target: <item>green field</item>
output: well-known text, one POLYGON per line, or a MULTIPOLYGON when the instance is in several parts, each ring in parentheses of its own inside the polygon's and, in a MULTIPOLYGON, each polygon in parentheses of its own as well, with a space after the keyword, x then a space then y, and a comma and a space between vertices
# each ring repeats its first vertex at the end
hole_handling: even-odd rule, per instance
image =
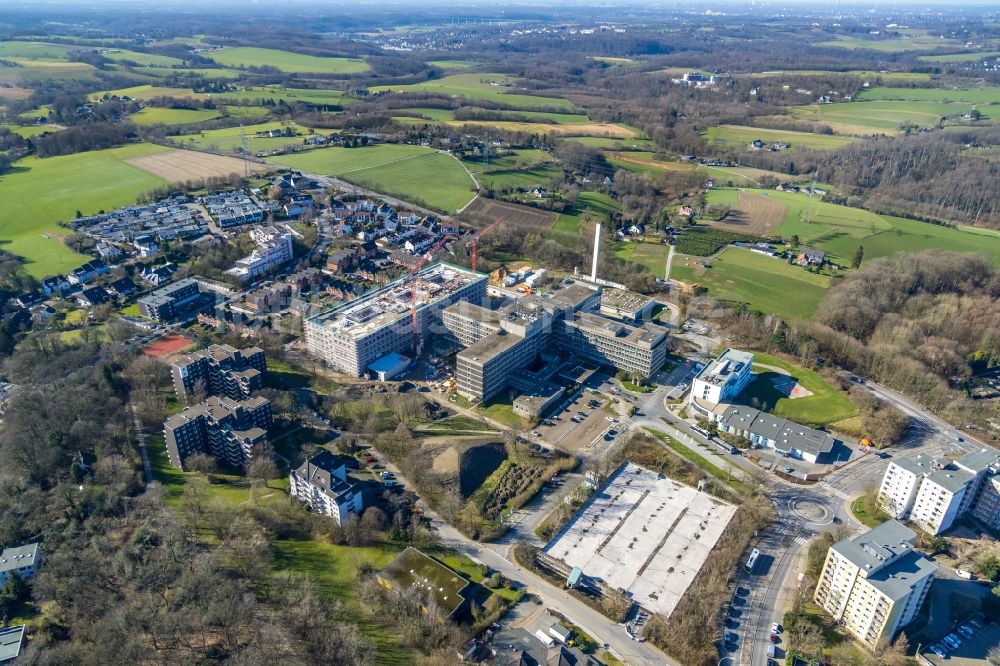
POLYGON ((956 40, 939 38, 928 35, 915 35, 917 36, 892 39, 885 39, 877 40, 853 37, 838 36, 835 40, 815 43, 815 46, 824 47, 836 47, 854 50, 861 49, 877 51, 883 53, 902 53, 910 51, 924 51, 939 48, 953 48, 960 47, 961 43, 956 40))
MULTIPOLYGON (((850 261, 859 245, 864 247, 865 259, 891 255, 897 252, 916 252, 935 249, 962 252, 986 252, 994 264, 1000 265, 1000 234, 990 230, 964 226, 951 228, 908 219, 876 214, 865 210, 823 202, 804 194, 772 191, 761 191, 756 194, 778 200, 786 205, 784 218, 774 233, 787 238, 798 234, 801 244, 825 251, 838 263, 845 264, 850 261)), ((706 202, 736 205, 739 190, 715 188, 708 192, 706 202)), ((743 194, 755 192, 747 189, 743 194)))
POLYGON ((200 123, 217 118, 221 116, 219 111, 207 109, 192 110, 188 109, 174 109, 158 107, 147 107, 132 115, 130 119, 138 125, 183 125, 200 123))
POLYGON ((630 242, 615 242, 612 246, 616 257, 624 261, 642 266, 657 277, 664 277, 667 253, 669 249, 667 244, 630 242))
POLYGON ((69 231, 56 225, 57 221, 74 219, 77 209, 86 215, 132 203, 141 193, 166 184, 163 179, 126 163, 128 159, 166 151, 162 147, 145 144, 137 144, 119 148, 41 159, 29 157, 15 163, 14 170, 0 177, 0 247, 25 259, 27 272, 37 277, 64 272, 81 264, 89 258, 70 251, 59 239, 69 231))
POLYGON ((599 220, 603 220, 607 214, 620 210, 620 206, 608 195, 597 192, 581 192, 576 203, 571 212, 561 214, 553 225, 555 231, 572 233, 575 237, 578 232, 582 216, 589 214, 599 220))
POLYGON ((251 125, 247 125, 242 128, 234 127, 209 130, 205 130, 195 134, 180 135, 170 138, 175 142, 185 145, 202 148, 212 148, 223 151, 238 151, 243 143, 241 134, 246 136, 249 147, 252 152, 269 151, 283 148, 289 146, 297 146, 302 145, 308 130, 301 126, 294 123, 284 123, 275 121, 251 125), (289 126, 299 134, 292 137, 260 138, 255 136, 256 132, 277 129, 282 129, 289 126))
POLYGON ((530 189, 537 186, 549 187, 554 179, 562 178, 562 170, 554 163, 548 163, 525 169, 492 170, 476 176, 482 186, 491 189, 517 188, 522 189, 530 189))
POLYGON ((462 207, 474 197, 472 180, 455 158, 428 148, 402 144, 380 144, 361 148, 323 148, 296 154, 274 156, 270 161, 307 172, 334 176, 377 191, 438 210, 451 213, 462 207))
POLYGON ((757 78, 767 78, 783 76, 812 76, 835 75, 846 75, 869 79, 876 79, 880 78, 887 81, 930 81, 930 74, 917 72, 883 72, 871 70, 849 70, 845 71, 823 70, 777 70, 755 73, 750 76, 757 78))
POLYGON ((516 79, 502 74, 482 73, 467 73, 448 76, 415 84, 376 86, 370 88, 372 92, 384 91, 405 93, 410 92, 433 93, 453 97, 461 97, 471 100, 487 100, 509 108, 544 108, 573 109, 573 104, 567 100, 560 98, 542 97, 511 92, 518 90, 515 83, 516 79))
POLYGON ((978 52, 971 52, 943 55, 920 56, 918 59, 922 61, 936 63, 952 63, 981 62, 987 59, 991 59, 1000 58, 1000 51, 980 51, 978 52))
POLYGON ((466 69, 478 66, 481 63, 469 60, 438 60, 434 61, 429 61, 427 65, 443 69, 466 69))
POLYGON ((884 100, 897 100, 946 103, 951 102, 961 102, 969 104, 1000 104, 1000 87, 987 86, 983 87, 956 89, 950 88, 901 88, 875 87, 864 90, 858 95, 858 99, 863 101, 884 100))
POLYGON ((93 79, 97 70, 91 65, 80 62, 69 62, 57 60, 37 60, 21 58, 1 58, 13 62, 16 66, 0 65, 0 84, 24 85, 29 87, 42 86, 47 82, 58 81, 77 81, 93 79))
POLYGON ((211 59, 226 67, 257 67, 270 66, 289 73, 352 74, 367 72, 370 68, 364 60, 355 58, 335 58, 319 57, 278 50, 250 47, 230 47, 208 54, 211 59))
POLYGON ((92 100, 97 100, 105 96, 127 96, 140 100, 147 100, 157 97, 190 98, 202 100, 207 99, 230 102, 255 103, 263 101, 276 102, 280 100, 299 102, 318 105, 339 105, 345 103, 345 93, 337 90, 288 88, 279 86, 265 86, 230 92, 218 93, 197 93, 188 88, 159 87, 146 84, 120 89, 95 92, 88 97, 92 100))
POLYGON ((83 47, 76 47, 58 44, 51 44, 42 42, 20 41, 1 41, 0 46, 0 58, 27 58, 53 60, 66 59, 70 51, 77 50, 83 50, 83 47))
POLYGON ((29 125, 25 126, 8 124, 0 125, 0 126, 14 133, 26 138, 34 137, 45 133, 58 131, 58 128, 46 125, 29 125))
POLYGON ((566 140, 578 142, 593 148, 603 149, 633 151, 651 151, 656 149, 655 145, 651 140, 639 138, 622 139, 603 137, 566 137, 566 140))
POLYGON ((792 151, 804 149, 812 149, 823 150, 834 149, 853 142, 854 138, 848 137, 782 130, 763 129, 754 127, 731 125, 722 125, 709 128, 705 131, 705 135, 709 142, 718 145, 733 145, 745 147, 753 140, 760 139, 766 142, 781 142, 789 144, 792 151))
POLYGON ((142 74, 149 77, 162 78, 170 76, 194 76, 212 79, 234 79, 245 75, 245 73, 238 70, 223 68, 179 68, 151 67, 143 70, 142 74))
POLYGON ((177 58, 122 49, 116 49, 112 52, 102 53, 103 57, 116 62, 129 61, 142 66, 164 68, 183 65, 183 61, 177 58))
MULTIPOLYGON (((936 126, 943 117, 960 117, 974 109, 974 104, 955 102, 926 102, 895 100, 874 100, 868 101, 848 102, 792 107, 792 115, 800 119, 826 123, 836 132, 847 132, 859 134, 882 133, 893 133, 903 125, 916 125, 922 127, 936 126)), ((984 116, 990 112, 986 110, 984 116)))
POLYGON ((790 321, 807 319, 814 313, 830 284, 830 276, 807 272, 804 268, 790 265, 784 260, 757 254, 741 248, 729 247, 712 260, 675 254, 670 277, 688 282, 695 282, 707 288, 710 296, 722 300, 744 302, 754 309, 779 315, 790 321), (710 268, 701 268, 701 262, 709 263, 710 268))
POLYGON ((754 397, 758 398, 762 404, 766 404, 771 412, 778 416, 806 425, 822 425, 848 418, 855 413, 855 408, 845 393, 837 390, 815 372, 764 353, 754 352, 754 371, 757 377, 740 396, 740 401, 750 405, 754 397), (795 378, 800 385, 813 395, 790 399, 776 389, 770 378, 786 373, 795 378))
POLYGON ((490 156, 487 164, 482 158, 471 159, 467 157, 462 161, 470 171, 477 174, 495 170, 523 169, 554 161, 553 157, 548 151, 537 149, 522 149, 513 151, 513 154, 505 154, 499 157, 490 156))

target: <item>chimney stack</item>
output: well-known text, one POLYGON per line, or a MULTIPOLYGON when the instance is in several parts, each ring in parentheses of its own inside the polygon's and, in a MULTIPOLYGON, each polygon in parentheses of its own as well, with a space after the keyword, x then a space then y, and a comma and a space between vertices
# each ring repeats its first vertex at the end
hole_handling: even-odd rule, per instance
POLYGON ((598 261, 601 226, 600 222, 596 225, 595 236, 593 254, 591 280, 592 282, 596 282, 597 277, 598 261))

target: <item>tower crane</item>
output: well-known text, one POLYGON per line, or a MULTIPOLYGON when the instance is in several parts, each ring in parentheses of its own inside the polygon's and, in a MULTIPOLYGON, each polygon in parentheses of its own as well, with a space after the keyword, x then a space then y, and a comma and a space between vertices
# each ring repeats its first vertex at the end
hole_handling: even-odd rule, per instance
POLYGON ((448 241, 455 240, 451 234, 443 236, 428 252, 427 251, 410 271, 410 288, 411 324, 413 348, 416 356, 420 356, 420 337, 418 329, 417 302, 417 282, 416 275, 419 270, 433 258, 434 254, 444 246, 448 241))
POLYGON ((497 219, 479 232, 476 232, 472 239, 465 244, 467 248, 471 249, 471 267, 473 271, 477 271, 477 260, 478 256, 477 251, 477 243, 480 237, 488 232, 498 225, 503 220, 497 219))

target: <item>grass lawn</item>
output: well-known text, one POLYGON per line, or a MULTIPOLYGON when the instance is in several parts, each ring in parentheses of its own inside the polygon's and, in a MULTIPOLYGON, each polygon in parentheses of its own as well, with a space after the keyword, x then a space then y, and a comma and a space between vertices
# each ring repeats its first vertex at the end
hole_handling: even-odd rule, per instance
POLYGON ((282 155, 271 158, 272 162, 309 172, 334 176, 371 189, 437 210, 452 213, 474 198, 472 180, 459 163, 452 156, 427 148, 402 144, 380 144, 361 148, 324 148, 293 155, 282 155))
POLYGON ((607 214, 620 210, 620 206, 608 195, 598 192, 581 192, 571 213, 560 214, 553 226, 553 230, 575 234, 579 232, 581 217, 588 214, 599 220, 603 220, 607 214))
MULTIPOLYGON (((967 102, 946 102, 895 100, 871 100, 796 107, 792 108, 792 115, 803 120, 816 121, 830 125, 834 131, 857 134, 887 133, 894 134, 901 125, 915 125, 923 127, 936 126, 942 117, 957 116, 967 113, 974 108, 974 104, 967 102)), ((989 115, 989 110, 985 109, 984 117, 989 115)))
POLYGON ((495 170, 505 170, 530 168, 542 164, 553 162, 554 158, 548 151, 537 149, 512 150, 512 154, 506 154, 499 157, 489 156, 488 164, 480 157, 473 158, 467 157, 462 160, 468 169, 476 174, 485 173, 495 170))
POLYGON ((5 124, 0 126, 1 127, 21 136, 25 138, 31 138, 46 133, 58 131, 58 128, 45 125, 29 125, 25 126, 19 125, 5 124))
MULTIPOLYGON (((866 260, 896 253, 940 249, 962 252, 985 252, 994 264, 1000 266, 1000 235, 991 230, 964 226, 953 228, 908 219, 876 214, 862 209, 827 203, 806 194, 771 191, 757 191, 756 195, 780 200, 786 207, 785 217, 775 233, 787 239, 798 234, 801 244, 827 252, 836 261, 844 265, 850 261, 859 245, 864 247, 866 260)), ((741 190, 716 188, 709 191, 706 199, 707 203, 722 203, 735 206, 741 190)), ((742 194, 755 194, 754 190, 743 190, 742 194)))
POLYGON ((531 109, 550 108, 562 110, 574 108, 572 103, 562 98, 542 97, 517 93, 516 79, 503 74, 487 73, 466 73, 453 75, 414 84, 375 86, 369 89, 373 92, 384 91, 406 93, 433 93, 453 97, 461 97, 471 100, 487 100, 508 108, 522 108, 531 109))
POLYGON ((741 493, 746 492, 746 487, 744 483, 733 477, 733 475, 712 463, 704 457, 686 446, 678 442, 662 431, 651 429, 645 429, 666 445, 672 451, 687 460, 706 473, 712 476, 741 493))
POLYGON ((931 55, 919 56, 918 59, 925 62, 940 63, 952 63, 981 62, 987 59, 994 59, 1000 57, 1000 51, 980 51, 976 52, 969 52, 945 55, 931 55))
POLYGON ((38 60, 26 58, 2 58, 17 64, 16 66, 0 67, 0 84, 10 84, 21 85, 25 87, 42 87, 54 81, 70 81, 91 80, 95 79, 96 68, 91 65, 80 62, 68 62, 61 60, 38 60))
POLYGON ((782 130, 763 129, 754 127, 731 125, 720 125, 706 129, 705 134, 710 143, 721 145, 730 145, 745 146, 757 138, 767 142, 781 142, 789 144, 791 150, 811 149, 824 150, 833 149, 855 141, 853 137, 848 137, 782 130))
POLYGON ((815 46, 824 47, 835 47, 856 50, 860 49, 877 51, 883 53, 903 53, 909 51, 931 50, 937 48, 953 48, 960 47, 961 43, 953 39, 944 39, 925 34, 915 34, 915 36, 890 39, 882 39, 876 40, 858 37, 849 37, 838 35, 834 40, 815 43, 815 46))
POLYGON ((487 405, 478 407, 477 410, 484 415, 508 427, 519 427, 522 423, 522 418, 513 412, 512 403, 501 398, 496 398, 487 405))
POLYGON ((208 99, 232 102, 254 103, 283 100, 319 105, 339 105, 345 103, 345 93, 336 90, 324 89, 287 88, 279 85, 255 87, 238 91, 219 93, 197 93, 188 88, 164 87, 145 84, 124 88, 97 92, 89 94, 89 99, 96 100, 106 95, 113 96, 127 96, 140 100, 146 100, 157 97, 189 98, 201 100, 208 99))
MULTIPOLYGON (((307 128, 294 123, 274 121, 252 125, 245 125, 242 129, 242 133, 246 136, 249 147, 252 152, 259 152, 279 149, 289 146, 301 146, 308 132, 307 128), (260 138, 255 136, 256 132, 285 128, 289 127, 298 134, 290 137, 260 138)), ((203 148, 212 148, 222 151, 238 151, 242 146, 241 127, 236 127, 206 130, 193 134, 173 136, 172 140, 180 144, 203 148)))
POLYGON ((616 256, 624 261, 630 262, 641 266, 658 277, 664 276, 669 245, 661 244, 630 242, 617 242, 612 245, 616 256))
POLYGON ((15 163, 12 171, 0 177, 0 218, 3 222, 0 234, 0 247, 25 259, 27 271, 36 277, 65 272, 84 263, 89 257, 72 252, 62 242, 60 237, 68 233, 67 229, 57 226, 56 221, 74 219, 77 209, 86 215, 132 203, 142 193, 167 183, 162 178, 126 163, 128 159, 163 152, 164 148, 147 144, 135 144, 119 148, 42 159, 29 157, 15 163))
POLYGON ((204 109, 193 110, 189 109, 176 109, 157 107, 147 107, 132 115, 130 119, 138 125, 183 125, 200 123, 220 117, 220 113, 216 110, 204 109))
POLYGON ((740 396, 740 400, 748 405, 755 396, 768 406, 768 410, 776 415, 807 425, 822 425, 851 417, 855 412, 855 408, 845 393, 837 390, 815 372, 763 353, 754 352, 754 370, 757 376, 740 396), (801 386, 812 392, 812 395, 794 399, 787 398, 775 388, 771 381, 776 375, 783 374, 764 366, 770 366, 783 370, 789 375, 795 378, 801 386))
POLYGON ((830 284, 830 276, 806 272, 804 268, 790 265, 784 260, 757 254, 741 248, 728 247, 718 256, 707 261, 709 268, 700 267, 705 258, 675 255, 670 274, 675 279, 697 283, 707 288, 710 296, 717 299, 747 303, 752 309, 777 314, 790 321, 808 319, 814 313, 830 284))
POLYGON ((960 89, 944 88, 903 88, 875 87, 864 90, 858 95, 858 99, 866 101, 877 100, 900 100, 943 103, 950 102, 963 102, 971 104, 989 104, 1000 103, 1000 87, 994 86, 986 86, 960 89))
POLYGON ((500 189, 511 188, 530 189, 537 186, 548 186, 553 180, 561 177, 563 171, 554 163, 547 163, 524 169, 496 169, 476 176, 482 186, 491 189, 500 189))
POLYGON ((648 151, 655 150, 656 146, 651 140, 639 138, 620 138, 598 137, 567 137, 566 140, 574 141, 594 148, 616 150, 631 150, 648 151))
POLYGON ((930 81, 930 74, 917 72, 883 72, 871 70, 849 70, 845 71, 823 70, 776 70, 751 74, 751 76, 763 78, 781 76, 797 76, 850 75, 870 80, 903 81, 930 81))
POLYGON ((430 66, 442 69, 466 69, 478 66, 480 63, 470 60, 445 59, 447 60, 440 60, 430 61, 426 64, 430 66))
POLYGON ((364 60, 356 58, 335 58, 319 57, 278 50, 250 47, 232 47, 219 50, 208 54, 211 59, 226 67, 260 67, 267 66, 276 68, 284 72, 293 73, 355 74, 369 71, 369 66, 364 60))
POLYGON ((869 528, 873 528, 891 518, 886 512, 877 507, 871 497, 865 495, 854 500, 851 504, 851 511, 855 518, 869 528))
POLYGON ((142 66, 167 68, 184 64, 182 60, 172 57, 154 54, 145 53, 124 49, 116 49, 112 51, 101 55, 108 59, 117 62, 130 61, 142 66))

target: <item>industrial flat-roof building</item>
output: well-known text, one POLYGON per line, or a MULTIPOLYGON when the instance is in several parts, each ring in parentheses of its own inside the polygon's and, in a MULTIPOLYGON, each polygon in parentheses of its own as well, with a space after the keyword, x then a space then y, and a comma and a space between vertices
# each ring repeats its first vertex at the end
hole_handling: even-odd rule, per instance
POLYGON ((600 313, 606 316, 634 322, 648 321, 656 304, 655 299, 638 293, 615 288, 604 288, 601 294, 600 307, 600 313))
POLYGON ((390 353, 411 351, 415 324, 418 340, 424 340, 435 325, 441 326, 441 312, 451 304, 464 301, 479 305, 485 299, 487 276, 459 267, 444 263, 438 263, 420 270, 414 277, 407 276, 355 300, 306 319, 304 323, 305 342, 309 351, 340 371, 357 376, 363 375, 376 360, 390 353), (416 280, 416 323, 411 315, 412 280, 416 280))
POLYGON ((815 601, 856 637, 869 647, 875 647, 882 639, 891 640, 898 630, 912 621, 926 598, 938 566, 913 549, 916 533, 895 520, 889 520, 863 534, 837 542, 829 550, 814 595, 815 601))

